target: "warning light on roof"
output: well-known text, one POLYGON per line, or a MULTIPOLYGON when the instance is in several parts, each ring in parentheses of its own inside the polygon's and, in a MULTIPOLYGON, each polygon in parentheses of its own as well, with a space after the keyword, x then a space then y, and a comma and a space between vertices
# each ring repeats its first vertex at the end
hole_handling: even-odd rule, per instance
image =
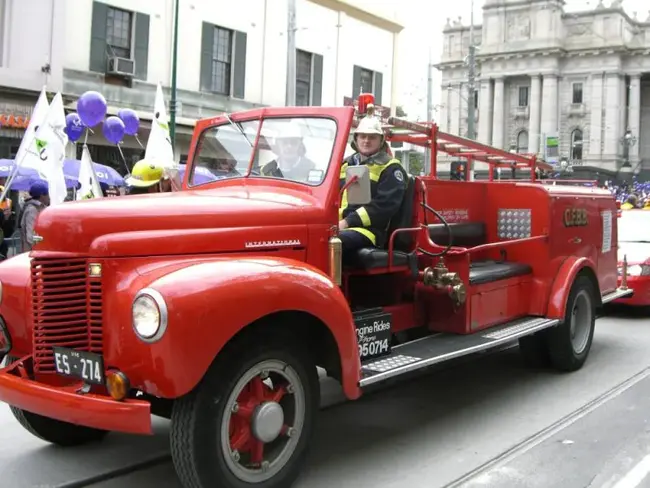
POLYGON ((360 93, 358 100, 358 112, 362 114, 367 113, 369 108, 374 108, 375 99, 373 94, 369 93, 360 93))

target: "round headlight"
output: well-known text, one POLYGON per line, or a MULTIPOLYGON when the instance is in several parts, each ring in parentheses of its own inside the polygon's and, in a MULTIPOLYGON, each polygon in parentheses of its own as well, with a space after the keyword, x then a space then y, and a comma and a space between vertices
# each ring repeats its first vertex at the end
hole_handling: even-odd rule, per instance
POLYGON ((142 289, 136 296, 133 302, 132 311, 132 317, 133 327, 137 335, 143 340, 147 342, 154 342, 160 339, 166 330, 167 320, 167 311, 166 304, 161 294, 155 290, 151 289, 142 289))

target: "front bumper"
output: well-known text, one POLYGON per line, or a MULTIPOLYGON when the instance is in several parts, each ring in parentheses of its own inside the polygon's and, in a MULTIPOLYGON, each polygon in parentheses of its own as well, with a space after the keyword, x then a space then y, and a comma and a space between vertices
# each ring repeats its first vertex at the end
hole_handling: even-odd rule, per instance
POLYGON ((27 356, 0 369, 0 401, 23 410, 54 419, 70 423, 103 430, 148 435, 152 434, 151 415, 151 407, 149 402, 138 400, 117 401, 104 395, 76 393, 77 388, 53 386, 38 382, 25 377, 23 363, 31 358, 27 356))

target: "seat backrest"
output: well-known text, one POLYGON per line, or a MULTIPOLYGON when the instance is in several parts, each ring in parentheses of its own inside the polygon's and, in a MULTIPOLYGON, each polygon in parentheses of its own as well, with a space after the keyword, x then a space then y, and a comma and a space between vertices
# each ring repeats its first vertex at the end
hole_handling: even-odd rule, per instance
MULTIPOLYGON (((407 188, 400 208, 394 217, 392 218, 388 228, 385 247, 388 248, 390 237, 394 230, 401 228, 409 228, 413 226, 415 198, 416 178, 408 173, 407 178, 407 188)), ((413 248, 415 240, 415 235, 411 233, 400 233, 395 237, 394 244, 394 249, 405 252, 410 252, 413 248)))
MULTIPOLYGON (((469 248, 485 244, 487 239, 486 228, 484 222, 464 222, 460 223, 449 223, 453 246, 469 248)), ((430 237, 433 242, 441 246, 450 245, 449 232, 445 225, 441 223, 428 225, 428 232, 430 237)))

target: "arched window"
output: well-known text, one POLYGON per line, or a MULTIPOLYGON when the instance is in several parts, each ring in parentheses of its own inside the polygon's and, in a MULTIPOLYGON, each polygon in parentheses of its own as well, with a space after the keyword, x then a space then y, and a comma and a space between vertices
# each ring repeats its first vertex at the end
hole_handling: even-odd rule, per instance
POLYGON ((579 129, 575 129, 571 134, 571 150, 570 154, 571 156, 571 160, 576 160, 580 161, 583 157, 583 132, 579 129))
POLYGON ((516 149, 517 153, 528 153, 528 148, 529 142, 528 131, 523 130, 517 134, 517 138, 516 149))

